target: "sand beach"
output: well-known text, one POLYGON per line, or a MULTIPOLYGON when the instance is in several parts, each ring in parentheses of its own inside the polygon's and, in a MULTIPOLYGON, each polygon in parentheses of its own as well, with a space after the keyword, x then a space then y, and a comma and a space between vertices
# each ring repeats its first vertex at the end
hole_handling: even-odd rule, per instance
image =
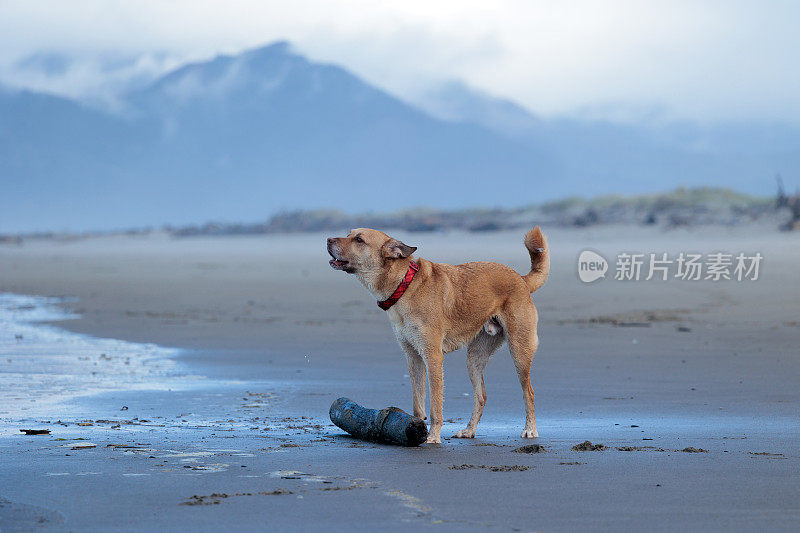
MULTIPOLYGON (((407 448, 363 442, 347 436, 327 419, 330 402, 343 395, 374 409, 394 405, 410 411, 411 395, 406 363, 384 314, 355 279, 328 267, 324 234, 172 238, 160 234, 99 237, 65 241, 45 239, 0 247, 0 530, 108 531, 142 529, 216 531, 223 528, 312 531, 448 529, 471 531, 795 530, 800 517, 800 300, 798 235, 763 227, 661 229, 653 227, 603 226, 547 231, 553 257, 550 279, 533 297, 539 311, 541 345, 532 367, 540 437, 532 441, 519 438, 525 416, 522 398, 507 347, 495 354, 486 372, 488 402, 475 440, 443 439, 442 445, 407 448), (764 257, 758 281, 614 280, 613 264, 604 279, 584 284, 577 276, 577 257, 588 248, 611 260, 620 253, 760 253, 764 257), (19 429, 48 430, 46 435, 24 435, 19 429), (604 448, 587 451, 586 441, 604 448)), ((525 272, 528 260, 519 231, 452 233, 396 233, 423 257, 437 261, 495 260, 525 272)), ((466 425, 473 403, 462 350, 445 357, 444 438, 466 425)))

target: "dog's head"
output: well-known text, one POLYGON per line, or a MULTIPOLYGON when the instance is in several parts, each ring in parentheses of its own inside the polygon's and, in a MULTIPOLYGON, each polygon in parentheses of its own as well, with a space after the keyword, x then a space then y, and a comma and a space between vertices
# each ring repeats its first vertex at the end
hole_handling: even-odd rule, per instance
POLYGON ((348 273, 365 275, 378 272, 384 269, 394 260, 408 257, 418 248, 407 245, 396 239, 392 238, 380 231, 367 228, 352 229, 346 237, 332 238, 327 238, 327 249, 332 258, 329 263, 333 269, 340 270, 348 273))

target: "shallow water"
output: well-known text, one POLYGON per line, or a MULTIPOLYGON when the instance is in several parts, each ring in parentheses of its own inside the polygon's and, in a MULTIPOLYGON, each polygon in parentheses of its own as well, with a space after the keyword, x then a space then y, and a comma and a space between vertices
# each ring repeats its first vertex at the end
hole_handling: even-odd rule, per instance
POLYGON ((77 318, 62 311, 58 306, 62 299, 10 294, 0 294, 0 427, 12 422, 43 416, 54 419, 69 415, 64 404, 67 400, 111 390, 156 390, 179 389, 193 386, 201 377, 190 374, 186 368, 174 359, 181 350, 161 346, 94 337, 70 332, 48 323, 77 318))

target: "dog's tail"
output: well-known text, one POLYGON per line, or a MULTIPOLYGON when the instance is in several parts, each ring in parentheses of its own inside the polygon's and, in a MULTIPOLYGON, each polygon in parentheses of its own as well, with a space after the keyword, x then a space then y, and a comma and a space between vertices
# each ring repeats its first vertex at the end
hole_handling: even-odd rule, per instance
POLYGON ((550 265, 549 251, 546 239, 537 225, 525 235, 524 243, 530 255, 531 261, 531 271, 523 277, 531 293, 539 289, 545 282, 548 276, 550 265))

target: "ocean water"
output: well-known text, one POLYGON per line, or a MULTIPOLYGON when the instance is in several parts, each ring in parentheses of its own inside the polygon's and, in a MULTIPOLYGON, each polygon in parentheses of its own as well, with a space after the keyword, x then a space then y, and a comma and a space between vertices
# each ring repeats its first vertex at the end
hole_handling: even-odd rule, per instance
POLYGON ((202 377, 193 375, 174 359, 180 350, 149 344, 135 343, 113 339, 99 338, 70 332, 45 322, 68 320, 78 317, 66 313, 58 307, 62 299, 0 293, 0 424, 43 416, 54 419, 69 416, 67 401, 74 398, 114 390, 164 390, 187 389, 197 384, 202 377))

